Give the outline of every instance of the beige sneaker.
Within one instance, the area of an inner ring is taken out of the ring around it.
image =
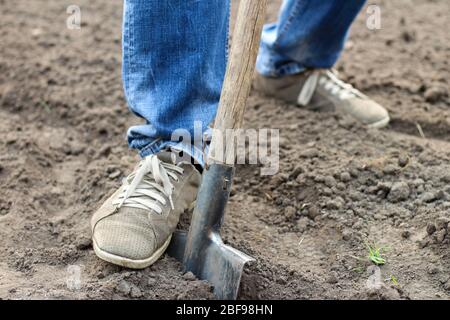
[[[286,101],[292,103],[318,110],[334,110],[348,114],[352,116],[359,121],[373,128],[381,128],[386,126],[390,120],[389,115],[386,109],[360,92],[349,84],[345,83],[337,77],[336,73],[329,70],[313,70],[290,76],[279,78],[271,78],[257,75],[254,84],[255,89],[267,95],[275,97]]]
[[[179,220],[181,213],[188,208],[195,201],[201,178],[200,174],[192,164],[183,162],[175,165],[175,154],[165,151],[155,155],[148,156],[140,162],[133,173],[126,178],[123,184],[94,214],[91,220],[91,225],[94,251],[98,257],[111,263],[130,268],[139,269],[147,267],[154,263],[164,252],[168,246]]]

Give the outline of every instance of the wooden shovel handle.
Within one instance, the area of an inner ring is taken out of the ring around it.
[[[219,105],[214,124],[214,129],[209,154],[208,163],[218,163],[225,164],[225,160],[230,158],[230,154],[234,152],[234,144],[233,139],[225,139],[227,129],[239,129],[242,125],[245,107],[249,94],[257,56],[265,14],[267,0],[241,0],[240,3],[235,27],[233,35],[231,49],[223,86]]]

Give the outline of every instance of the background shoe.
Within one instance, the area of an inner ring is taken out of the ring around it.
[[[200,183],[201,176],[191,163],[175,163],[175,155],[170,152],[162,152],[157,155],[148,156],[139,163],[134,172],[127,177],[122,185],[94,214],[91,220],[91,226],[93,237],[93,245],[96,255],[103,260],[125,267],[137,269],[148,267],[156,261],[164,252],[168,246],[181,214],[195,201]]]
[[[267,77],[257,74],[254,83],[254,88],[258,91],[270,96],[295,104],[317,110],[333,110],[347,114],[352,116],[359,121],[373,128],[381,128],[386,126],[390,120],[389,115],[386,109],[348,84],[339,79],[335,73],[329,70],[315,70],[303,72],[299,74],[280,78],[273,78]]]

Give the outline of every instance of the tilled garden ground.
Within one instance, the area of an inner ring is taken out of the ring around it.
[[[392,115],[392,124],[384,130],[369,130],[338,114],[312,112],[252,93],[246,115],[246,128],[280,128],[280,173],[271,177],[260,176],[258,166],[239,166],[226,218],[224,236],[227,242],[255,257],[256,261],[244,274],[240,296],[244,299],[324,299],[388,298],[395,299],[450,298],[450,117],[449,86],[450,36],[448,32],[450,4],[447,0],[416,0],[388,1],[377,1],[381,8],[382,30],[367,29],[365,10],[361,13],[353,28],[346,50],[337,67],[342,77],[384,105]],[[151,267],[141,271],[126,270],[101,261],[94,255],[90,241],[89,218],[100,202],[120,184],[120,180],[133,168],[138,157],[126,147],[125,133],[128,126],[139,121],[127,109],[122,92],[120,70],[120,34],[122,7],[119,1],[76,1],[82,10],[82,30],[68,30],[66,25],[68,1],[21,0],[15,1],[0,0],[0,179],[0,299],[68,298],[123,299],[133,298],[184,299],[213,297],[209,285],[182,272],[179,263],[166,256]],[[377,270],[368,260],[367,244],[381,246],[386,263]],[[279,2],[271,1],[267,19],[275,19]],[[78,274],[81,281],[79,285],[72,281]]]

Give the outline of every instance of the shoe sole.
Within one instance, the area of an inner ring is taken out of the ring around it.
[[[163,255],[170,243],[172,236],[171,234],[163,245],[157,250],[155,252],[152,256],[146,259],[139,260],[135,260],[126,258],[106,252],[99,248],[94,239],[93,246],[95,254],[101,259],[110,263],[124,267],[134,269],[143,269],[150,266],[154,263]]]
[[[378,129],[386,127],[389,123],[390,121],[390,117],[387,117],[379,121],[372,123],[368,125],[369,128],[373,128]]]

